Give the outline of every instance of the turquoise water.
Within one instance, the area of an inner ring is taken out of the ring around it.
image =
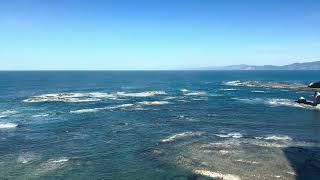
[[[312,99],[313,91],[266,87],[252,87],[236,86],[229,82],[234,80],[248,81],[306,83],[319,80],[320,71],[161,71],[142,71],[80,72],[52,71],[50,72],[0,72],[0,179],[206,179],[212,177],[228,179],[319,179],[319,156],[318,149],[320,142],[320,110],[298,105],[292,102],[301,96]]]

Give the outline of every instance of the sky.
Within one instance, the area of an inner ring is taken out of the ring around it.
[[[181,69],[238,64],[263,65],[263,64],[282,65],[297,62],[320,61],[320,0],[191,0],[0,0],[0,70],[164,70]]]

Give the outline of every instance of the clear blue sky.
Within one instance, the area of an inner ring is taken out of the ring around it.
[[[61,70],[68,69],[72,70],[117,69],[172,69],[239,64],[271,64],[280,65],[289,63],[320,60],[320,0],[191,0],[85,0],[0,0],[0,70],[21,70],[54,69]]]

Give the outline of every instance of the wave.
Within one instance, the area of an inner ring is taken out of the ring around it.
[[[134,104],[121,104],[119,105],[106,107],[98,108],[91,108],[85,109],[73,110],[69,112],[72,113],[79,114],[82,113],[92,113],[97,112],[103,110],[110,110],[115,109],[126,108],[134,106]]]
[[[176,99],[176,97],[170,96],[167,97],[163,99],[166,100],[171,100]]]
[[[227,134],[215,134],[216,136],[224,138],[231,138],[229,137],[236,138],[240,138],[244,136],[240,133],[229,133]]]
[[[178,133],[171,136],[167,138],[161,140],[161,142],[171,142],[176,140],[177,139],[183,138],[186,137],[194,136],[198,136],[202,134],[201,132],[192,132],[188,131],[186,132]]]
[[[90,109],[85,109],[73,110],[69,112],[72,113],[79,114],[82,113],[91,113],[96,112],[100,110],[102,110],[102,108],[94,108]]]
[[[281,144],[273,142],[259,141],[255,141],[257,142],[251,142],[251,144],[262,147],[266,147],[279,148],[284,148],[290,146],[287,144]]]
[[[144,102],[140,102],[140,104],[149,105],[160,105],[169,104],[169,102],[167,101],[142,101]]]
[[[44,117],[48,117],[50,115],[48,114],[35,114],[37,115],[32,115],[33,118]]]
[[[22,153],[18,156],[17,161],[19,163],[26,164],[36,160],[39,160],[40,158],[40,156],[35,154],[31,152],[26,152]]]
[[[69,103],[84,102],[91,102],[100,101],[102,100],[101,97],[106,98],[113,98],[115,97],[105,93],[101,94],[103,93],[59,93],[55,94],[47,94],[36,96],[23,100],[23,102],[33,103],[42,102],[65,102]]]
[[[265,93],[265,91],[259,90],[254,90],[250,92],[257,93]]]
[[[37,175],[39,172],[40,174],[50,172],[48,171],[53,171],[64,167],[67,161],[68,162],[69,160],[70,159],[62,157],[64,158],[54,159],[50,159],[45,162],[40,164],[37,171]]]
[[[236,175],[228,174],[224,174],[217,172],[210,171],[201,169],[195,169],[192,171],[196,174],[203,175],[201,176],[206,176],[211,178],[215,178],[215,179],[217,178],[227,180],[240,180],[240,177]]]
[[[180,91],[185,93],[186,92],[190,91],[187,89],[181,89]]]
[[[19,124],[11,123],[0,123],[0,129],[7,129],[16,128],[18,125]]]
[[[314,106],[302,104],[297,103],[293,100],[287,99],[283,99],[271,98],[267,99],[257,98],[252,99],[242,98],[232,98],[230,99],[241,101],[250,104],[264,104],[272,106],[281,106],[296,107],[309,109],[320,110],[320,106]]]
[[[194,92],[184,93],[184,95],[189,96],[204,96],[208,94],[206,92],[202,92],[200,91],[198,92]]]
[[[118,105],[110,107],[110,109],[124,108],[131,107],[135,105],[133,104],[120,104],[122,105]]]
[[[13,110],[6,110],[1,112],[0,113],[0,118],[4,118],[18,113],[20,112]]]
[[[292,139],[292,138],[286,135],[269,135],[271,136],[261,137],[256,137],[254,138],[259,139],[272,140],[279,141],[277,140],[283,141],[287,140],[291,141]]]
[[[229,88],[226,88],[222,89],[219,90],[223,91],[237,91],[239,89]]]
[[[119,92],[115,93],[119,96],[130,97],[147,97],[157,95],[164,95],[167,93],[164,91],[146,91],[145,92],[133,93]]]

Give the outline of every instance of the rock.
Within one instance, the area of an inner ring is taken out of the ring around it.
[[[315,92],[314,97],[314,102],[313,100],[314,105],[319,105],[320,103],[320,92]]]
[[[306,99],[303,97],[301,97],[295,102],[299,103],[303,103],[303,104],[307,103]]]
[[[313,82],[308,85],[309,88],[320,88],[320,81],[318,82]]]

